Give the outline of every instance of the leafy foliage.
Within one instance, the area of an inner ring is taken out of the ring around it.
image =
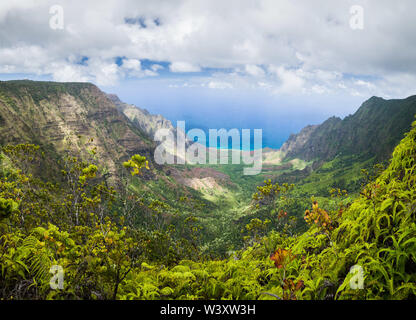
[[[180,218],[173,207],[161,200],[136,197],[130,198],[129,193],[118,194],[101,180],[99,166],[73,158],[66,159],[66,169],[62,173],[66,180],[63,186],[44,182],[18,168],[19,160],[12,152],[8,153],[14,166],[5,171],[0,179],[0,263],[0,298],[10,299],[291,299],[415,299],[416,292],[416,121],[412,129],[396,148],[388,167],[364,186],[359,197],[350,204],[346,193],[341,189],[332,189],[333,203],[312,199],[312,209],[304,212],[309,228],[303,234],[286,232],[281,228],[267,229],[271,223],[253,217],[245,231],[254,232],[253,240],[242,249],[229,252],[229,257],[222,259],[211,259],[201,254],[198,219],[192,215]],[[296,198],[290,198],[290,189],[268,181],[258,189],[257,201],[260,209],[270,213],[278,221],[286,216],[279,211]],[[142,156],[133,159],[124,168],[130,172],[126,188],[140,183],[140,172],[147,164]],[[64,289],[54,290],[49,286],[50,272],[51,265],[61,265],[65,272]],[[135,204],[131,213],[143,220],[143,224],[127,223],[128,217],[119,205],[130,201]],[[353,287],[355,265],[363,269],[363,288]]]

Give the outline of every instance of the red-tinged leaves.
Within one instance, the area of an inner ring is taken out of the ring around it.
[[[275,252],[270,255],[270,259],[275,262],[274,263],[277,268],[283,268],[289,263],[294,260],[296,256],[289,250],[278,248]]]

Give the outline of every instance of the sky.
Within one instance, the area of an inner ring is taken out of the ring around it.
[[[163,115],[172,121],[185,120],[190,127],[209,128],[263,128],[264,145],[278,148],[291,133],[295,133],[308,124],[316,124],[333,115],[343,117],[356,111],[362,102],[374,95],[386,98],[404,98],[416,93],[416,11],[412,0],[338,0],[237,0],[146,0],[67,0],[9,0],[0,2],[0,80],[21,79],[93,82],[107,93],[115,93],[124,101]]]

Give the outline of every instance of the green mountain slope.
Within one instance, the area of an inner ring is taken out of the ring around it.
[[[112,176],[117,175],[118,166],[120,162],[133,154],[138,153],[150,157],[154,145],[150,138],[137,127],[132,124],[115,106],[107,96],[94,85],[89,83],[71,83],[39,82],[23,80],[0,82],[0,144],[34,143],[41,146],[48,156],[57,160],[65,151],[80,152],[87,147],[90,149],[95,148],[98,161]]]
[[[403,136],[404,133],[409,131],[412,122],[416,113],[416,96],[411,96],[405,99],[385,100],[377,97],[373,97],[363,103],[359,109],[353,114],[342,119],[335,117],[330,118],[317,127],[308,127],[306,138],[304,130],[300,133],[305,136],[301,140],[294,136],[286,145],[282,146],[282,150],[287,150],[286,158],[298,158],[309,161],[312,160],[330,160],[339,155],[365,155],[369,157],[374,157],[378,160],[388,159],[391,155],[393,149]],[[297,142],[291,145],[292,141]]]

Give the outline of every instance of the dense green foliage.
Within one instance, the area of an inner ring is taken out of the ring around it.
[[[285,232],[287,213],[284,206],[291,206],[292,185],[267,182],[258,188],[253,200],[263,210],[271,213],[271,219],[252,219],[246,228],[249,240],[243,249],[229,253],[229,258],[214,259],[201,255],[198,222],[192,215],[175,219],[174,209],[162,201],[141,198],[128,188],[140,182],[140,172],[146,169],[146,160],[138,155],[124,163],[126,174],[126,192],[117,193],[99,177],[99,166],[71,157],[67,157],[63,173],[67,182],[62,185],[41,181],[30,173],[30,164],[36,162],[38,150],[33,144],[3,147],[0,187],[0,257],[1,261],[0,296],[6,299],[404,299],[415,299],[416,292],[416,122],[413,128],[396,148],[389,166],[376,178],[366,184],[358,197],[350,205],[345,191],[333,188],[331,201],[324,202],[317,198],[313,199],[312,208],[305,212],[304,219],[309,226],[305,233]],[[51,289],[49,282],[51,278],[50,269],[55,264],[64,269],[63,289]],[[357,266],[363,271],[363,288],[351,286]],[[274,225],[271,231],[267,231],[264,226]],[[141,224],[134,219],[140,217]]]

